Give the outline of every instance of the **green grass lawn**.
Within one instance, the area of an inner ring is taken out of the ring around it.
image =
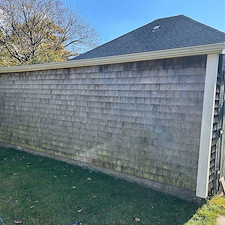
[[[83,225],[130,225],[134,224],[157,225],[181,225],[188,221],[198,208],[198,205],[192,202],[187,202],[165,194],[122,180],[75,166],[47,158],[36,156],[10,149],[0,148],[0,216],[7,225],[11,225],[16,224],[16,220],[20,220],[25,225],[71,225],[78,221]]]
[[[215,196],[205,204],[199,209],[197,211],[193,216],[185,225],[216,225],[216,221],[219,215],[221,215],[225,216],[225,198],[220,196]]]

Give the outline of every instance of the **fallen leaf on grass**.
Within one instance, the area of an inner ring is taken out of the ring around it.
[[[96,214],[95,213],[94,218],[98,218],[102,216],[98,214]]]
[[[137,222],[140,222],[140,218],[135,218],[136,223]]]

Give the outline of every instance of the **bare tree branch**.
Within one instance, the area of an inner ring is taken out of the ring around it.
[[[60,1],[61,0],[0,0],[0,40],[1,44],[10,55],[20,62],[24,62],[25,63],[35,58],[40,57],[39,55],[43,50],[43,46],[57,50],[64,48],[69,48],[69,50],[83,46],[84,48],[88,46],[91,47],[96,43],[96,38],[97,36],[95,30],[84,20],[77,14],[64,7]]]

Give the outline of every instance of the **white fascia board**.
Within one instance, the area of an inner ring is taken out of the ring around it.
[[[202,198],[206,198],[208,195],[209,172],[210,162],[211,149],[212,139],[212,134],[214,114],[215,101],[215,97],[217,78],[218,70],[219,54],[208,54],[207,57],[206,73],[205,82],[204,92],[203,107],[201,127],[199,154],[198,166],[197,181],[196,196]]]
[[[216,53],[221,54],[224,49],[224,43],[218,43],[216,44],[204,45],[200,46],[196,46],[180,48],[171,49],[155,51],[138,53],[122,55],[112,56],[97,58],[88,59],[74,60],[63,62],[52,63],[40,64],[36,64],[23,66],[5,67],[0,68],[0,73],[24,72],[33,71],[43,70],[58,69],[71,68],[89,66],[112,64],[140,61],[168,58],[187,56],[197,55],[210,54]]]

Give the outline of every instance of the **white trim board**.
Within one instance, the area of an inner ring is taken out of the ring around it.
[[[214,115],[215,97],[216,86],[218,69],[219,55],[217,54],[208,54],[207,57],[206,73],[205,82],[204,95],[203,106],[202,119],[201,130],[200,141],[199,154],[198,167],[197,182],[196,195],[197,197],[206,198],[208,195],[209,172],[210,160],[211,149],[212,137],[212,132]]]
[[[154,51],[138,53],[122,55],[104,57],[98,58],[86,59],[76,60],[72,60],[64,62],[51,63],[41,64],[36,64],[23,66],[5,67],[0,68],[0,74],[3,73],[24,72],[35,71],[55,69],[74,68],[76,67],[91,66],[111,64],[131,62],[149,60],[159,59],[166,58],[170,58],[186,56],[200,55],[213,54],[221,54],[224,50],[224,43],[216,43],[218,44],[213,44],[198,46],[170,49]]]

